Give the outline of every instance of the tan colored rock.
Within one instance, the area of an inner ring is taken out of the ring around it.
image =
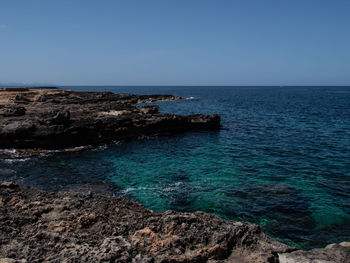
[[[328,245],[324,248],[318,248],[307,251],[298,250],[290,253],[284,253],[278,254],[280,263],[345,263],[350,262],[350,246],[343,246],[340,244],[348,242],[343,242],[339,244],[332,244]]]
[[[7,258],[0,258],[0,263],[14,263],[17,261],[15,259]]]
[[[0,241],[0,254],[3,260],[15,260],[19,262],[24,259],[33,262],[151,262],[155,263],[174,262],[180,263],[199,262],[222,263],[229,262],[240,263],[293,262],[327,263],[331,262],[342,263],[349,262],[350,248],[347,243],[336,244],[328,248],[308,251],[293,251],[294,249],[275,240],[265,235],[259,226],[243,222],[229,222],[212,215],[201,212],[189,213],[178,213],[171,211],[156,213],[146,209],[139,204],[124,200],[111,198],[90,193],[73,191],[67,192],[50,193],[28,188],[23,188],[11,183],[2,183],[0,189],[0,199],[2,203],[0,207],[0,228],[1,232]]]
[[[350,247],[350,242],[342,242],[338,245],[340,245],[344,247]]]

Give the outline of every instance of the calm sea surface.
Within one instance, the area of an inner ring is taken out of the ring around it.
[[[161,93],[179,95],[192,100],[154,103],[160,106],[160,111],[181,114],[204,113],[219,113],[222,118],[222,130],[215,132],[194,132],[170,136],[150,138],[82,152],[51,155],[25,159],[0,161],[0,169],[11,169],[16,172],[3,172],[0,180],[16,180],[24,184],[51,190],[67,189],[91,182],[102,181],[114,183],[114,195],[137,201],[155,211],[175,210],[180,211],[191,211],[200,210],[213,213],[225,219],[250,221],[262,225],[267,233],[289,244],[304,248],[323,246],[329,243],[350,240],[350,87],[117,87],[92,86],[88,87],[63,87],[78,90],[106,90],[125,93],[152,94]]]

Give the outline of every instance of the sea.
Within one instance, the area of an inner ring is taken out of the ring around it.
[[[60,88],[89,91],[111,91],[117,93],[156,94],[171,94],[183,97],[187,100],[152,103],[160,106],[160,112],[182,114],[204,113],[208,114],[217,113],[221,115],[222,127],[219,131],[203,131],[189,132],[168,136],[150,137],[127,142],[118,142],[93,149],[66,153],[52,153],[30,158],[0,160],[0,181],[14,180],[22,184],[53,191],[74,189],[83,185],[104,183],[112,186],[111,195],[139,202],[149,209],[159,212],[170,210],[191,212],[199,210],[214,214],[226,220],[248,221],[262,226],[266,233],[283,242],[299,248],[308,249],[342,241],[350,241],[350,87],[336,86],[307,87],[209,86],[66,86]]]

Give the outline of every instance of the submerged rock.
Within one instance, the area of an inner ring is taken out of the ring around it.
[[[0,176],[7,175],[11,175],[16,173],[16,171],[12,169],[4,169],[0,168]]]

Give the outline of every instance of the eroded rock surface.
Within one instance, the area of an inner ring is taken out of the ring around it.
[[[47,149],[57,149],[85,145],[95,145],[103,143],[108,143],[115,140],[121,140],[144,136],[173,133],[199,129],[216,129],[220,127],[220,116],[215,114],[211,115],[196,114],[187,116],[159,113],[157,106],[138,106],[134,104],[164,100],[178,100],[182,98],[170,95],[144,95],[116,94],[109,92],[76,92],[65,90],[32,90],[12,91],[6,90],[0,90],[0,148],[7,148],[32,149],[36,148]]]
[[[342,263],[349,262],[350,248],[346,244],[340,245],[335,244],[323,249],[317,249],[309,251],[298,251],[267,236],[259,226],[244,222],[229,222],[212,215],[201,212],[189,213],[180,213],[169,211],[162,213],[155,213],[134,202],[102,196],[96,193],[76,191],[52,193],[29,188],[23,188],[12,182],[5,182],[0,185],[0,262],[179,262],[234,262],[238,263],[251,262],[336,262]]]
[[[14,183],[1,183],[0,188],[0,257],[15,260],[25,260],[29,262],[181,262],[276,262],[276,254],[292,250],[287,246],[280,243],[265,235],[260,227],[253,224],[238,222],[227,222],[215,216],[200,212],[190,213],[178,213],[171,211],[163,213],[155,213],[134,202],[101,196],[93,193],[69,192],[50,193],[29,188],[22,188]]]
[[[320,248],[314,249],[307,251],[298,250],[291,253],[285,253],[279,254],[279,262],[282,263],[322,263],[345,262],[350,262],[350,242],[343,242],[339,244],[333,244],[329,245],[325,248]]]

